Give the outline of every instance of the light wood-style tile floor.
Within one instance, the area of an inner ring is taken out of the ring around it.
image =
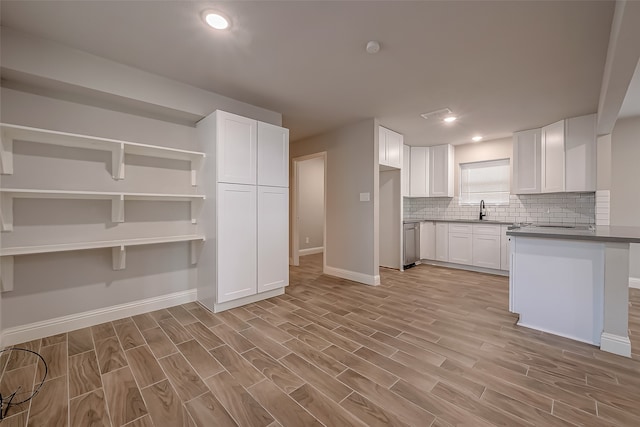
[[[291,270],[291,283],[284,296],[213,315],[195,302],[38,340],[20,345],[40,352],[49,364],[49,374],[43,388],[28,404],[13,408],[1,427],[48,426],[158,426],[408,426],[640,426],[640,291],[631,291],[630,321],[635,360],[601,352],[594,347],[515,326],[516,317],[507,311],[507,278],[423,265],[402,273],[382,270],[382,286],[370,287],[321,275],[321,255],[302,257],[302,266]],[[4,385],[25,377],[38,377],[35,359],[14,357],[2,360]]]

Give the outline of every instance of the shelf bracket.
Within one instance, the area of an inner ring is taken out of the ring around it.
[[[112,197],[112,222],[116,223],[120,223],[124,222],[124,196],[125,195],[122,194]]]
[[[2,292],[13,291],[14,287],[14,256],[4,256],[0,258],[0,274],[1,290]]]
[[[112,167],[113,179],[118,180],[123,180],[125,176],[124,159],[124,154],[125,150],[124,147],[124,143],[118,143],[112,150]]]
[[[203,240],[194,240],[190,242],[190,261],[192,265],[198,264],[197,263],[204,244],[205,243],[205,239],[201,239]]]
[[[0,197],[0,230],[4,232],[13,231],[13,196],[10,194],[2,193]]]
[[[203,198],[196,198],[191,200],[191,223],[193,224],[197,224],[197,221],[203,206],[204,200]]]
[[[116,247],[112,247],[112,256],[113,270],[121,270],[125,269],[126,265],[126,250],[124,244]]]
[[[7,175],[13,174],[13,140],[7,136],[5,131],[2,131],[0,141],[0,174]]]
[[[191,185],[194,186],[198,186],[199,181],[198,180],[198,176],[200,173],[202,168],[203,162],[203,157],[196,157],[191,160]]]

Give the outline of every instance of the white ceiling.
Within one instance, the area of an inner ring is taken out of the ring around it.
[[[486,140],[509,136],[513,131],[537,127],[563,118],[596,112],[614,6],[613,1],[427,1],[423,2],[379,1],[244,1],[220,2],[166,1],[2,1],[1,25],[46,38],[116,61],[282,113],[284,125],[290,128],[292,140],[308,137],[363,118],[376,117],[384,125],[404,134],[409,145],[466,144],[474,134],[483,134]],[[212,6],[232,17],[233,31],[223,34],[205,27],[198,13]],[[445,107],[449,107],[461,118],[451,126],[425,121],[419,114]],[[375,56],[365,53],[367,40],[378,40],[383,48]]]

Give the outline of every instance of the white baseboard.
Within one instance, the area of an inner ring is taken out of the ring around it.
[[[380,275],[368,275],[361,273],[351,271],[327,266],[325,266],[322,273],[329,275],[338,277],[372,286],[376,286],[380,284]]]
[[[629,277],[629,287],[632,288],[640,289],[640,278]]]
[[[324,247],[316,247],[314,248],[300,249],[299,252],[299,256],[311,255],[314,254],[323,253],[324,251]]]
[[[94,325],[182,304],[195,301],[197,296],[197,289],[188,290],[132,302],[61,317],[5,329],[2,333],[2,344],[5,346],[17,344]]]
[[[600,349],[604,351],[627,357],[631,357],[631,345],[630,341],[628,337],[620,336],[603,332],[601,336],[601,342]]]

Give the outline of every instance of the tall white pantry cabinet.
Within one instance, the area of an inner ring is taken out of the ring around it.
[[[218,312],[281,294],[288,282],[289,204],[289,130],[284,128],[218,110],[198,123],[197,134],[200,145],[207,154],[208,159],[203,172],[206,194],[203,210],[203,225],[206,241],[199,259],[198,278],[198,300],[214,312]]]

